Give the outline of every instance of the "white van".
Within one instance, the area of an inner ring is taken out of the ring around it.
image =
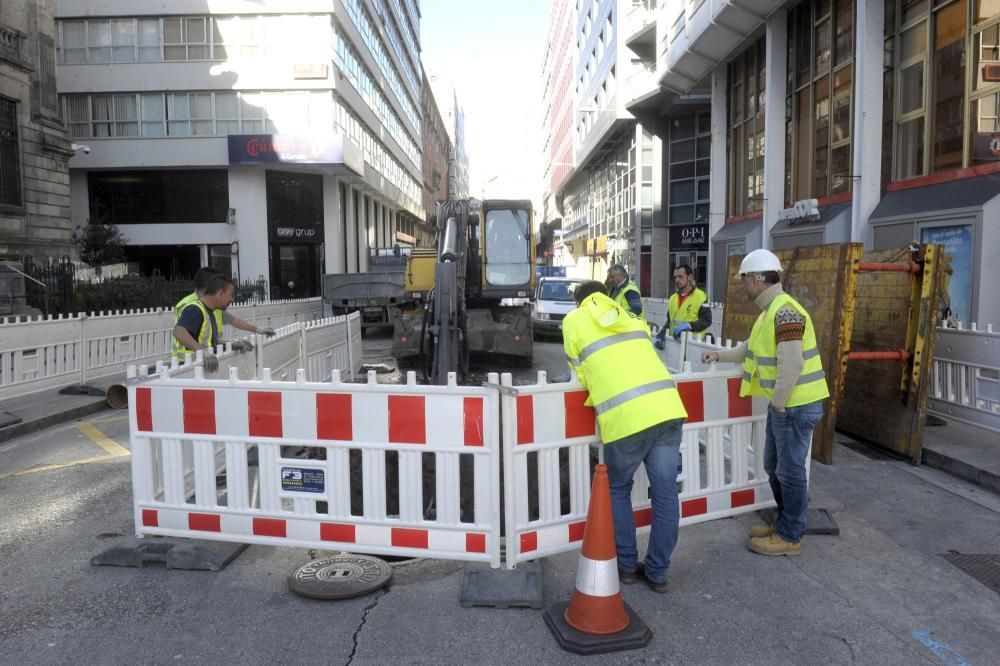
[[[576,308],[573,293],[577,286],[586,281],[581,279],[560,277],[541,277],[538,282],[532,307],[532,316],[533,334],[536,339],[545,335],[556,335],[561,337],[562,321],[566,314]]]

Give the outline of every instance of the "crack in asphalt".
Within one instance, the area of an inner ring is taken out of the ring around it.
[[[369,614],[378,604],[380,599],[388,593],[388,588],[385,588],[376,595],[374,599],[363,611],[361,619],[359,624],[352,635],[352,649],[344,666],[348,666],[352,663],[358,648],[358,641],[360,633],[365,625]]]

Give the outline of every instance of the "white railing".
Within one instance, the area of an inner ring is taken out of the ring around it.
[[[987,325],[983,331],[974,323],[967,327],[960,323],[957,328],[937,328],[935,343],[928,411],[943,418],[959,421],[1000,433],[1000,332],[994,332],[992,325]]]
[[[0,318],[0,400],[76,384],[83,384],[123,374],[126,364],[151,364],[168,357],[171,351],[174,314],[171,308],[147,309],[29,318]],[[323,306],[321,298],[306,299],[233,305],[229,310],[236,316],[262,327],[278,328],[290,324],[321,319]],[[223,339],[235,339],[240,333],[227,325]]]
[[[643,298],[643,307],[645,319],[658,330],[666,321],[668,317],[668,299],[656,298]],[[721,339],[722,320],[724,303],[719,303],[709,302],[708,304],[712,311],[712,324],[707,331],[717,340]]]

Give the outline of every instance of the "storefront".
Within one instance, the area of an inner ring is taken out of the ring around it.
[[[298,298],[319,296],[323,271],[324,218],[323,201],[323,179],[322,175],[269,170],[266,175],[270,278],[271,298]]]

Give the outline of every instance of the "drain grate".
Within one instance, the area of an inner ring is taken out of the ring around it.
[[[972,554],[950,553],[942,556],[945,560],[988,587],[995,592],[1000,593],[1000,554]]]

